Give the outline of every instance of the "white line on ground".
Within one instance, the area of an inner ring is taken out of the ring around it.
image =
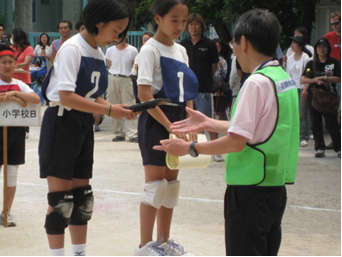
[[[341,212],[341,210],[332,209],[316,208],[304,206],[301,206],[287,205],[287,207],[304,209],[309,210],[319,211],[336,212]],[[184,200],[188,200],[201,202],[216,203],[223,203],[223,200],[212,199],[198,198],[184,197],[180,197],[180,199]],[[128,192],[120,191],[105,189],[93,189],[93,191],[100,192],[113,193],[117,194],[132,195],[137,195],[137,196],[141,195],[141,193],[133,192]],[[29,186],[34,186],[47,187],[47,185],[38,184],[30,183],[19,182],[17,183],[22,185]]]

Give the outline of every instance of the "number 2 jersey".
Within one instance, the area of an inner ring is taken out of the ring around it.
[[[49,101],[56,102],[60,102],[59,95],[59,91],[71,91],[81,96],[94,101],[106,91],[108,83],[108,79],[103,51],[98,46],[96,49],[90,46],[79,33],[66,41],[58,51],[51,72],[48,76],[48,85],[46,91],[46,95]]]

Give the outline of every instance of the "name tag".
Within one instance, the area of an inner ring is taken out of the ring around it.
[[[289,90],[297,88],[296,84],[294,80],[290,78],[286,79],[285,79],[277,82],[276,85],[276,89],[278,94],[281,93],[285,92]]]
[[[41,123],[41,113],[40,115],[41,106],[38,104],[32,104],[28,103],[26,108],[23,108],[19,103],[15,102],[0,102],[0,126],[39,126]]]

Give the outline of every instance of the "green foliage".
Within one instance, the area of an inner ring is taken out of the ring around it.
[[[281,44],[283,49],[289,45],[287,38],[293,35],[294,28],[300,25],[304,25],[310,32],[315,19],[315,6],[320,0],[249,0],[189,0],[190,8],[190,13],[195,12],[202,15],[207,25],[213,25],[219,33],[219,36],[227,39],[231,37],[222,34],[227,30],[217,29],[223,26],[227,26],[231,23],[234,23],[239,16],[249,10],[257,8],[267,9],[276,14],[283,29]],[[148,11],[155,0],[136,0],[137,8],[135,11],[136,22],[137,22],[136,26],[139,27],[151,21],[153,16]]]

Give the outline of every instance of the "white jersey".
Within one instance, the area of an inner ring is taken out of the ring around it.
[[[138,85],[151,85],[151,91],[153,95],[160,91],[163,85],[160,61],[161,56],[173,59],[180,62],[185,63],[188,67],[188,56],[184,47],[177,43],[174,43],[173,46],[167,46],[157,41],[153,38],[150,38],[143,46],[140,52],[135,61],[138,66],[138,79],[137,81]]]
[[[105,57],[107,60],[111,61],[111,67],[109,67],[109,73],[113,74],[117,74],[126,76],[130,76],[131,75],[132,65],[135,59],[138,54],[138,50],[134,46],[128,45],[128,47],[122,50],[118,50],[116,46],[109,47],[106,52]]]
[[[86,77],[89,76],[100,76],[103,68],[105,70],[105,64],[103,52],[99,47],[95,49],[86,42],[80,34],[77,34],[66,41],[57,52],[56,58],[53,64],[53,68],[48,86],[46,92],[47,97],[51,101],[60,102],[59,95],[59,91],[69,91],[76,92],[77,85],[76,82],[82,80],[82,78],[86,81],[96,80]],[[88,73],[83,71],[80,75],[80,68],[83,64],[87,63],[87,71],[97,74],[86,74]],[[107,77],[102,79],[102,77],[95,81],[100,81],[105,78],[105,83],[107,83]],[[80,93],[83,97],[87,92]],[[89,91],[92,89],[84,88],[84,89]],[[98,65],[102,66],[100,68],[96,67]],[[84,84],[78,86],[85,86]],[[77,89],[81,91],[81,88]]]

